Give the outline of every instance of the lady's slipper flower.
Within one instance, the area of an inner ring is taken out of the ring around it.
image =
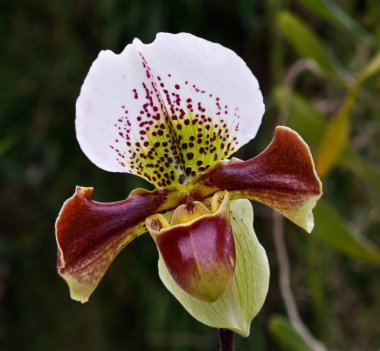
[[[152,44],[143,44],[136,38],[119,56],[110,51],[102,51],[90,69],[77,102],[76,131],[81,148],[93,163],[107,171],[131,173],[143,177],[157,188],[152,191],[138,189],[130,193],[126,200],[113,203],[102,203],[91,200],[92,188],[77,187],[74,195],[65,202],[56,223],[56,237],[58,248],[58,271],[68,284],[72,298],[83,302],[87,301],[116,255],[132,240],[147,231],[152,235],[160,254],[160,276],[164,283],[190,313],[205,323],[217,327],[227,327],[247,336],[250,321],[260,308],[267,292],[269,275],[267,258],[252,229],[253,213],[249,203],[234,200],[242,198],[256,200],[273,208],[310,233],[313,227],[312,210],[321,194],[321,184],[316,174],[309,149],[297,133],[285,127],[278,127],[271,143],[261,154],[247,161],[227,158],[256,135],[264,110],[263,100],[257,81],[246,65],[234,52],[221,46],[185,33],[175,35],[160,33]]]

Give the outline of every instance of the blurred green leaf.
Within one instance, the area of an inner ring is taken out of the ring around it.
[[[339,163],[344,168],[348,169],[352,172],[357,176],[363,180],[369,185],[371,186],[371,191],[376,192],[377,196],[380,196],[380,168],[376,164],[372,164],[360,157],[357,153],[353,151],[351,147],[347,147]]]
[[[352,36],[360,39],[368,44],[372,45],[374,44],[378,45],[379,44],[376,38],[362,27],[336,4],[336,2],[329,0],[297,0],[300,2],[306,7],[312,10],[316,14],[323,18],[332,24],[347,31]]]
[[[357,76],[357,84],[360,85],[366,80],[373,76],[374,75],[378,74],[380,70],[380,52],[378,52],[368,63],[365,67],[360,70]]]
[[[0,156],[2,156],[4,155],[16,145],[20,138],[16,135],[14,134],[10,134],[0,138]]]
[[[319,39],[305,22],[295,15],[287,11],[281,11],[277,16],[277,23],[286,38],[299,54],[302,57],[313,59],[319,66],[323,70],[330,73],[337,73],[338,71],[332,60],[326,52],[326,48]]]
[[[317,146],[323,134],[327,124],[327,120],[326,116],[315,108],[311,101],[294,91],[290,91],[286,87],[280,86],[275,89],[273,93],[275,100],[278,105],[287,104],[288,110],[287,125],[296,130],[308,144]]]
[[[278,315],[272,316],[269,321],[269,330],[272,335],[283,349],[287,351],[313,351],[305,342],[301,336],[294,328],[286,317]]]
[[[358,92],[362,84],[369,78],[379,72],[380,68],[380,54],[377,54],[367,65],[358,72],[354,83],[350,88],[334,119],[329,122],[318,147],[316,159],[316,168],[320,177],[326,177],[339,161],[348,143],[350,128],[350,119],[352,110],[355,103]]]
[[[323,201],[320,201],[316,208],[313,211],[315,222],[315,227],[312,233],[313,236],[321,240],[326,244],[340,252],[346,255],[364,260],[373,264],[380,266],[380,251],[363,237],[345,224],[343,220],[333,208]]]
[[[316,167],[319,177],[325,178],[338,162],[344,149],[346,148],[349,135],[350,125],[349,120],[351,109],[345,109],[335,118],[329,122],[317,150],[316,160]],[[353,100],[355,97],[350,96],[347,104],[353,105]]]

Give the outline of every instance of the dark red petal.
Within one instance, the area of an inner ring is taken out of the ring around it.
[[[227,192],[217,213],[204,215],[188,223],[176,225],[170,228],[163,229],[159,232],[153,229],[150,223],[156,224],[154,216],[147,219],[147,226],[156,242],[157,246],[170,273],[179,286],[190,295],[203,301],[212,302],[218,299],[228,287],[233,277],[235,268],[235,246],[229,218],[229,200]]]
[[[102,203],[91,200],[92,188],[77,187],[74,195],[64,203],[56,222],[56,237],[58,249],[58,272],[67,281],[73,299],[85,302],[96,287],[110,264],[121,249],[136,237],[146,231],[144,221],[146,217],[158,211],[162,211],[176,206],[178,197],[174,189],[158,189],[151,192],[141,189],[132,192],[126,200],[112,203]]]
[[[195,199],[202,199],[211,195],[216,191],[228,190],[233,198],[247,198],[261,202],[275,209],[288,218],[308,231],[311,231],[313,224],[311,211],[322,192],[321,183],[315,171],[314,165],[310,151],[307,145],[297,133],[286,127],[277,127],[274,138],[268,147],[259,155],[247,161],[235,160],[219,162],[193,182],[192,195]]]

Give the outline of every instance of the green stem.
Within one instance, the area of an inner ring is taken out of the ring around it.
[[[232,331],[228,329],[218,329],[219,337],[219,351],[234,351],[235,349],[235,333]]]

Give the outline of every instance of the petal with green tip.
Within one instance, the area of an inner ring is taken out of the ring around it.
[[[77,187],[74,195],[64,203],[56,222],[56,238],[58,249],[58,272],[62,276],[69,286],[71,297],[76,301],[86,302],[100,281],[108,267],[119,252],[124,247],[135,238],[146,231],[144,221],[146,217],[157,211],[164,211],[178,205],[179,198],[175,189],[158,189],[151,192],[142,189],[134,190],[126,200],[112,203],[104,203],[96,202],[91,199],[93,188]]]
[[[260,310],[263,304],[267,294],[269,283],[269,265],[265,251],[258,241],[253,228],[253,213],[252,206],[248,200],[236,200],[231,202],[231,224],[235,242],[236,252],[236,267],[234,277],[229,287],[219,299],[212,303],[200,301],[186,293],[176,282],[170,273],[161,255],[158,264],[160,278],[166,287],[192,316],[201,322],[209,326],[217,328],[225,328],[230,329],[244,336],[249,336],[250,323]]]
[[[307,145],[296,132],[286,127],[277,127],[274,138],[268,147],[259,155],[247,161],[235,159],[219,162],[195,180],[192,185],[192,196],[196,199],[203,199],[222,189],[230,192],[232,198],[245,198],[258,201],[275,209],[295,223],[309,232],[313,229],[314,224],[312,210],[322,193],[322,185],[316,173],[311,153]]]

